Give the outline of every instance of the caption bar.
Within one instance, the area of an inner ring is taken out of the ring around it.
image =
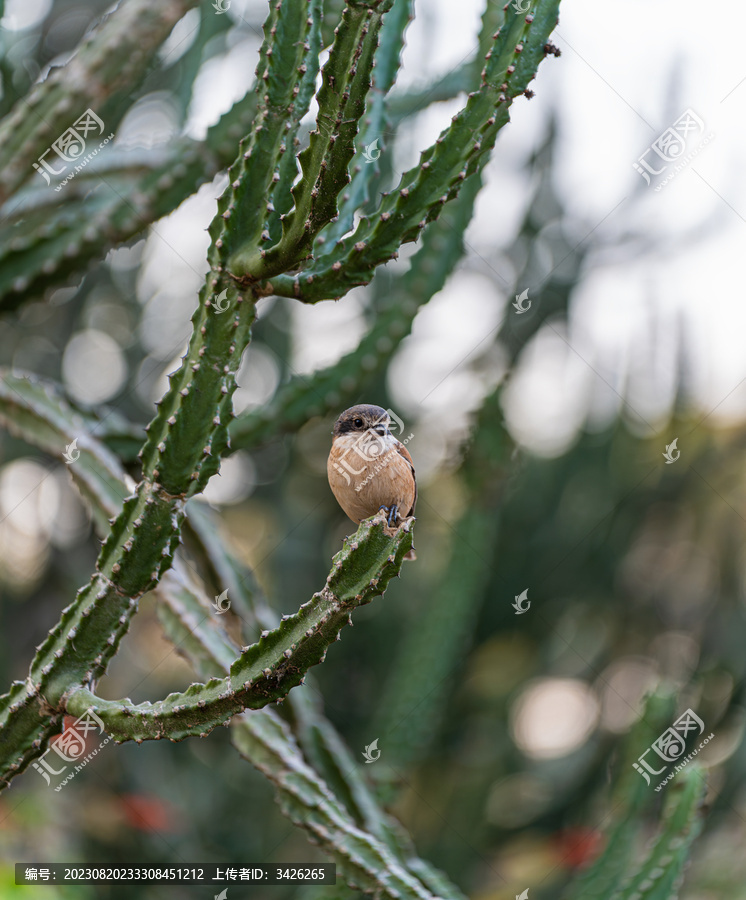
[[[15,863],[15,885],[61,885],[142,884],[189,884],[198,885],[263,884],[273,885],[286,884],[336,884],[336,864],[286,864],[235,866],[208,864],[197,864],[186,866],[152,866],[130,865],[108,866],[87,866],[58,863]]]

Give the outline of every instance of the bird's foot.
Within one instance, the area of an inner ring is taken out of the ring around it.
[[[394,527],[396,523],[399,518],[399,512],[397,504],[390,507],[383,505],[379,506],[379,510],[383,510],[388,513],[387,523],[389,527]]]

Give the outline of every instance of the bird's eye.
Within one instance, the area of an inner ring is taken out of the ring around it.
[[[355,418],[353,421],[353,425],[357,428],[359,428],[363,426],[363,420],[360,418]]]

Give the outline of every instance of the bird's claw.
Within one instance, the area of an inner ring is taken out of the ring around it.
[[[394,527],[399,517],[398,507],[395,505],[388,507],[384,505],[379,506],[379,510],[384,510],[388,515],[387,523],[389,527]]]

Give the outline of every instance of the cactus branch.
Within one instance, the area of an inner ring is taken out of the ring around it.
[[[278,628],[264,634],[258,643],[246,649],[231,665],[229,677],[190,687],[183,695],[174,694],[161,703],[134,705],[100,700],[80,684],[91,679],[87,672],[79,681],[72,681],[66,697],[66,708],[72,715],[91,707],[105,720],[107,731],[118,740],[168,738],[178,741],[191,734],[204,734],[245,708],[258,708],[283,697],[301,681],[308,668],[323,660],[328,646],[350,620],[351,610],[382,594],[391,578],[397,574],[412,541],[408,522],[391,538],[386,532],[383,515],[366,521],[337,555],[325,588],[293,616],[284,618]],[[49,401],[54,395],[48,386],[5,374],[0,392],[0,420],[15,422],[15,431],[44,449],[60,454],[76,425],[74,415]],[[115,459],[97,442],[84,436],[81,440],[81,454],[73,471],[95,509],[99,509],[98,521],[117,510],[125,493],[124,478]],[[72,669],[80,676],[70,657],[75,654],[86,660],[84,641],[89,635],[79,622],[70,629],[66,643],[59,642],[60,626],[52,631],[35,662],[31,674],[40,669],[54,646],[55,657],[66,662],[65,675]],[[19,682],[0,703],[5,710],[18,702],[23,684]],[[23,709],[27,714],[20,722],[9,716],[7,726],[28,727],[34,704],[28,703]],[[171,575],[170,584],[183,582],[183,572]],[[58,724],[55,719],[50,726],[50,735]],[[199,644],[197,628],[191,638]],[[25,416],[11,416],[21,408]],[[75,612],[68,607],[69,619]],[[42,740],[35,734],[32,742]]]
[[[54,69],[46,80],[34,86],[25,100],[18,102],[12,111],[0,123],[0,203],[35,173],[31,163],[88,108],[98,109],[113,96],[121,92],[148,64],[179,19],[196,4],[196,0],[168,0],[155,4],[147,0],[123,0],[116,9],[85,38],[74,57],[64,66]]]
[[[475,174],[467,180],[458,198],[446,208],[440,218],[429,225],[425,231],[422,246],[412,258],[410,269],[387,289],[389,300],[377,315],[371,328],[363,337],[356,348],[333,365],[305,377],[295,376],[279,388],[275,396],[265,407],[239,415],[230,427],[231,444],[234,449],[254,446],[277,434],[297,429],[312,416],[324,415],[350,404],[360,393],[363,386],[382,371],[404,339],[410,333],[415,316],[441,289],[463,254],[463,236],[473,215],[474,203],[481,185],[481,175]]]
[[[306,100],[309,67],[313,72],[318,54],[318,0],[279,0],[270,6],[270,14],[264,26],[265,37],[257,70],[258,110],[246,146],[229,170],[230,185],[219,200],[218,214],[209,231],[213,240],[212,257],[235,275],[257,277],[256,261],[265,253],[263,246],[271,237],[266,225],[268,215],[274,211],[271,199],[276,183],[280,181],[280,157],[287,152],[286,140],[293,135],[296,100],[302,105]],[[255,262],[242,267],[235,265],[235,257],[239,253]]]
[[[408,870],[446,900],[463,900],[463,896],[442,873],[417,856],[409,838],[397,821],[382,811],[359,766],[333,726],[323,714],[321,700],[309,675],[304,690],[291,691],[284,709],[287,713],[294,736],[307,760],[340,800],[354,820],[355,824],[386,844]],[[278,618],[265,602],[249,571],[231,554],[213,519],[203,504],[189,504],[188,529],[194,534],[195,544],[190,549],[213,576],[215,585],[228,586],[232,600],[231,610],[235,610],[242,622],[242,633],[247,640],[253,638],[261,628],[270,629],[277,626]],[[191,623],[205,610],[193,601],[188,608]],[[172,639],[178,643],[191,637],[175,632]],[[240,726],[245,721],[253,722],[256,716],[235,721]],[[183,591],[184,603],[189,604],[189,599]]]
[[[9,695],[0,701],[0,776],[5,784],[10,776],[23,770],[40,751],[51,726],[47,710],[53,710],[52,727],[59,721],[58,706],[72,687],[96,681],[104,672],[136,610],[139,596],[156,586],[173,561],[187,498],[202,489],[219,467],[220,455],[225,449],[237,368],[249,339],[258,293],[249,290],[244,297],[217,265],[208,275],[193,317],[193,335],[181,368],[171,376],[170,386],[148,431],[148,438],[142,452],[142,480],[127,499],[114,521],[97,560],[96,570],[39,648],[25,682],[14,684]],[[210,315],[214,295],[222,290],[230,291],[231,313],[224,316]]]
[[[413,16],[412,12],[413,0],[394,0],[392,7],[384,18],[380,33],[380,48],[372,75],[372,90],[367,103],[357,142],[356,162],[349,178],[350,182],[339,205],[339,213],[324,230],[324,237],[318,240],[315,256],[319,259],[333,253],[338,241],[353,228],[355,212],[369,202],[372,179],[378,172],[378,162],[360,162],[359,150],[374,141],[380,142],[386,127],[386,105],[388,95],[394,84],[401,62],[405,31]]]
[[[66,708],[71,715],[80,715],[90,707],[103,720],[107,732],[118,741],[168,738],[177,741],[192,735],[202,736],[244,709],[257,709],[284,698],[293,686],[299,685],[310,667],[324,660],[328,645],[337,640],[342,627],[351,622],[351,611],[383,593],[391,578],[398,574],[404,556],[412,544],[409,522],[405,522],[393,537],[387,536],[385,514],[380,514],[364,522],[334,558],[332,570],[323,589],[292,616],[284,617],[279,627],[263,635],[259,641],[245,650],[231,666],[229,677],[193,685],[185,692],[171,695],[162,702],[133,705],[129,700],[116,702],[99,699],[85,688],[74,689],[66,698]]]
[[[292,190],[294,209],[284,218],[282,238],[274,248],[259,252],[249,240],[230,259],[230,268],[239,276],[252,272],[257,278],[266,279],[299,262],[309,251],[313,238],[336,214],[336,197],[349,179],[347,168],[354,151],[354,139],[371,82],[371,74],[383,13],[391,6],[392,0],[351,0],[343,13],[328,60],[322,71],[322,86],[317,97],[319,108],[315,128],[310,137],[309,145],[300,155],[301,177]]]
[[[10,310],[37,296],[39,292],[81,276],[92,263],[101,259],[112,248],[133,238],[154,221],[172,212],[200,186],[233,161],[238,140],[248,129],[256,110],[256,95],[251,91],[209,128],[205,143],[185,138],[179,139],[163,160],[151,152],[144,160],[129,151],[125,155],[127,166],[114,146],[100,163],[94,161],[66,187],[65,203],[49,208],[60,196],[42,187],[24,195],[20,193],[13,198],[14,211],[8,210],[11,200],[0,212],[0,309]]]
[[[310,302],[339,297],[355,286],[368,283],[378,265],[394,257],[402,243],[415,240],[427,223],[438,216],[442,207],[457,195],[466,178],[484,167],[499,131],[509,120],[509,109],[514,99],[525,92],[547,50],[547,40],[556,23],[559,0],[539,0],[535,12],[525,17],[512,15],[494,36],[492,47],[488,53],[480,87],[470,94],[466,105],[432,146],[422,153],[418,164],[403,175],[397,189],[384,197],[376,214],[369,220],[363,219],[353,234],[341,242],[342,250],[330,266],[321,261],[311,264],[294,275],[285,274],[272,278],[274,293]]]
[[[634,854],[639,834],[644,825],[643,814],[653,799],[651,788],[633,768],[641,748],[649,745],[672,718],[675,707],[675,696],[666,689],[660,689],[646,699],[644,713],[625,738],[610,806],[614,811],[613,817],[605,832],[605,846],[599,857],[569,885],[563,896],[571,900],[622,900],[621,886],[626,885],[625,900],[634,894],[633,885],[640,887],[645,878],[641,873],[659,869],[655,877],[648,881],[647,888],[655,888],[651,894],[639,893],[648,900],[666,900],[677,895],[670,892],[672,868],[680,873],[686,852],[699,827],[697,814],[705,781],[701,770],[687,769],[681,777],[692,775],[692,781],[679,797],[675,791],[669,798],[663,819],[665,824],[653,846],[647,860],[640,865],[635,863]],[[671,838],[681,842],[683,854],[665,852]],[[662,882],[669,887],[664,890],[658,878],[669,868]],[[666,864],[661,866],[661,858],[667,856]]]
[[[649,849],[643,862],[614,896],[615,900],[671,900],[677,896],[682,882],[692,843],[702,829],[701,811],[707,784],[706,776],[696,763],[692,763],[688,768],[681,772],[675,784],[670,787],[663,814],[660,831]]]
[[[282,810],[294,823],[304,828],[313,842],[319,844],[336,862],[339,874],[351,885],[379,897],[394,900],[437,900],[437,896],[416,877],[408,872],[386,845],[353,824],[340,803],[302,758],[287,726],[276,716],[261,714],[245,716],[234,725],[233,742],[237,749],[275,785]]]

